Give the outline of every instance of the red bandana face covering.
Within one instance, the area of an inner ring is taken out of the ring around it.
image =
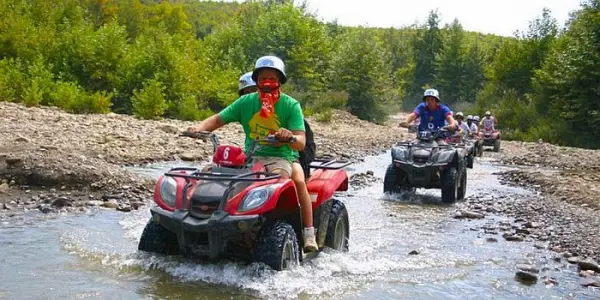
[[[274,107],[280,97],[280,87],[279,83],[275,80],[263,80],[258,83],[258,94],[262,104],[260,115],[265,118],[272,116],[274,113]]]

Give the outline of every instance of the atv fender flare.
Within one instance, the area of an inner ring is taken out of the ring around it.
[[[337,191],[348,191],[348,176],[345,170],[340,169],[334,170],[319,169],[313,173],[307,184],[307,188],[313,203],[313,208],[320,203],[332,198],[334,193]],[[317,199],[313,199],[316,194]]]

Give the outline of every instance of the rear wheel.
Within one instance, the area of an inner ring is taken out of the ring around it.
[[[494,142],[493,151],[495,152],[499,152],[500,150],[500,143],[501,143],[500,139],[496,139]]]
[[[176,235],[157,223],[151,218],[144,229],[138,245],[138,250],[167,255],[174,255],[179,254],[180,250],[178,241]]]
[[[441,194],[442,202],[447,204],[451,204],[455,202],[457,198],[459,180],[458,175],[458,170],[454,167],[450,167],[445,170],[442,174],[441,183]]]
[[[299,264],[299,247],[296,233],[291,225],[284,221],[277,221],[272,224],[266,226],[263,231],[262,236],[259,238],[254,252],[256,261],[262,262],[274,269],[278,271],[284,270]]]
[[[349,222],[348,213],[344,203],[338,200],[332,199],[333,203],[329,220],[326,237],[325,245],[330,248],[340,251],[349,251]]]

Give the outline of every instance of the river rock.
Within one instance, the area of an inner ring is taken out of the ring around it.
[[[10,188],[10,187],[7,183],[4,183],[0,184],[0,194],[7,193],[9,192]]]
[[[485,217],[482,213],[475,212],[471,211],[463,210],[459,210],[454,214],[454,218],[459,219],[464,219],[462,218],[471,219],[481,219]]]
[[[118,206],[118,204],[116,200],[112,199],[111,200],[103,202],[102,205],[103,207],[116,209]]]
[[[87,202],[87,205],[90,206],[103,206],[104,202],[105,203],[104,201],[96,200],[91,200]]]
[[[51,206],[46,204],[39,206],[39,210],[43,213],[47,214],[48,213],[53,212],[53,210]]]
[[[73,201],[70,199],[66,197],[59,197],[55,200],[51,202],[53,203],[51,205],[54,207],[61,208],[67,206],[72,206]]]
[[[538,279],[537,275],[534,274],[529,272],[523,271],[517,271],[515,275],[515,279],[520,282],[526,284],[532,284],[536,283]]]
[[[178,127],[173,125],[162,125],[158,127],[160,128],[159,129],[167,133],[173,134],[177,134],[180,131]]]
[[[525,271],[531,273],[539,273],[539,269],[536,266],[527,264],[518,264],[517,263],[516,268],[522,271]]]
[[[119,205],[116,209],[118,210],[116,211],[127,212],[131,212],[132,208],[130,205]]]
[[[519,242],[524,240],[524,238],[520,235],[515,235],[507,233],[505,233],[504,235],[503,233],[503,238],[507,241],[515,241]]]
[[[570,264],[577,264],[579,262],[579,258],[574,256],[570,257],[568,257],[567,260]]]
[[[589,270],[600,273],[600,268],[599,264],[593,261],[589,260],[583,260],[577,262],[580,270]]]
[[[410,255],[417,255],[420,253],[418,251],[414,250],[411,251],[407,254]]]
[[[590,277],[595,275],[595,272],[591,270],[582,270],[579,272],[579,276],[582,277]]]
[[[180,159],[184,161],[193,161],[200,160],[204,157],[198,153],[190,152],[186,152],[181,154],[180,155]]]
[[[600,287],[600,280],[599,280],[596,278],[586,277],[588,278],[582,278],[580,281],[580,285],[587,287]]]

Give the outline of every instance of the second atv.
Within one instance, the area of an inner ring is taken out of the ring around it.
[[[439,137],[447,131],[446,127],[432,131],[421,131],[417,133],[418,141],[399,142],[391,149],[392,162],[387,168],[384,180],[384,193],[399,193],[413,190],[417,188],[441,188],[442,203],[452,203],[465,197],[467,186],[467,174],[464,149],[457,148],[450,144],[436,142]],[[415,132],[414,126],[408,130]]]

